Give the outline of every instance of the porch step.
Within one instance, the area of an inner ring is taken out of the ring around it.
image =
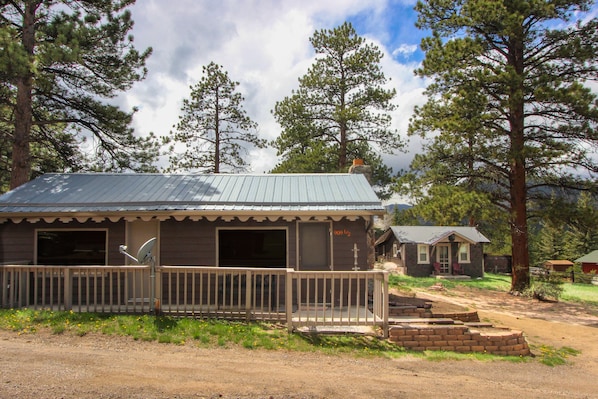
[[[389,318],[389,324],[393,325],[400,324],[436,324],[447,325],[464,324],[460,321],[457,321],[453,319],[449,318],[420,318],[398,317]]]
[[[489,328],[494,327],[494,325],[490,323],[480,322],[467,322],[463,324],[468,327],[479,328]]]

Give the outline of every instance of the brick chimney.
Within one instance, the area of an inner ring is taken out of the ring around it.
[[[364,174],[366,178],[371,185],[372,181],[372,169],[370,165],[365,165],[363,159],[354,159],[352,164],[350,167],[348,172],[352,174]]]

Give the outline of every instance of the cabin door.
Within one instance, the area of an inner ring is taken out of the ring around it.
[[[298,270],[305,271],[327,271],[332,270],[332,265],[330,253],[330,223],[299,223],[299,253]]]
[[[447,244],[438,244],[437,247],[437,260],[440,265],[440,274],[450,274],[450,265],[451,261],[450,250],[450,246]]]
[[[128,252],[135,257],[139,249],[145,242],[154,237],[158,237],[159,231],[159,221],[154,220],[148,221],[137,220],[132,222],[127,222],[127,236],[126,240],[128,248]],[[146,274],[137,272],[131,275],[128,281],[128,285],[129,301],[149,303],[150,289],[149,268]],[[157,244],[151,251],[155,258],[156,265],[159,265],[159,248]],[[132,265],[138,265],[132,260],[126,258],[126,263]]]

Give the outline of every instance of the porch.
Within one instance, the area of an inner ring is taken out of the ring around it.
[[[0,265],[0,308],[13,308],[49,309],[59,311],[138,314],[154,312],[179,317],[212,318],[277,322],[286,323],[289,331],[302,327],[343,326],[379,326],[388,335],[388,273],[379,270],[365,271],[298,271],[282,268],[245,268],[178,266],[70,266]]]

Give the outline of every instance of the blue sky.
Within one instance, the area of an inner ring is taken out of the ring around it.
[[[189,96],[189,86],[200,80],[202,67],[212,61],[222,65],[232,79],[240,83],[238,89],[246,99],[244,106],[250,117],[259,124],[259,136],[271,140],[280,135],[280,128],[270,113],[276,102],[291,94],[299,79],[312,64],[314,55],[309,39],[316,30],[334,28],[346,21],[351,22],[359,35],[376,44],[384,53],[382,67],[390,83],[397,91],[396,103],[398,108],[393,115],[393,127],[405,138],[409,118],[415,105],[423,103],[424,82],[412,73],[424,56],[418,45],[424,33],[415,28],[414,0],[255,0],[251,1],[229,0],[218,1],[198,0],[139,0],[131,9],[135,23],[133,32],[136,47],[141,50],[151,45],[154,50],[147,64],[148,77],[118,99],[123,108],[139,107],[139,111],[133,120],[137,134],[146,134],[151,131],[158,135],[167,135],[177,121],[182,100]],[[252,173],[268,172],[277,162],[275,149],[253,150],[250,156]],[[406,167],[419,146],[415,141],[405,153],[385,157],[386,162],[396,171]]]

